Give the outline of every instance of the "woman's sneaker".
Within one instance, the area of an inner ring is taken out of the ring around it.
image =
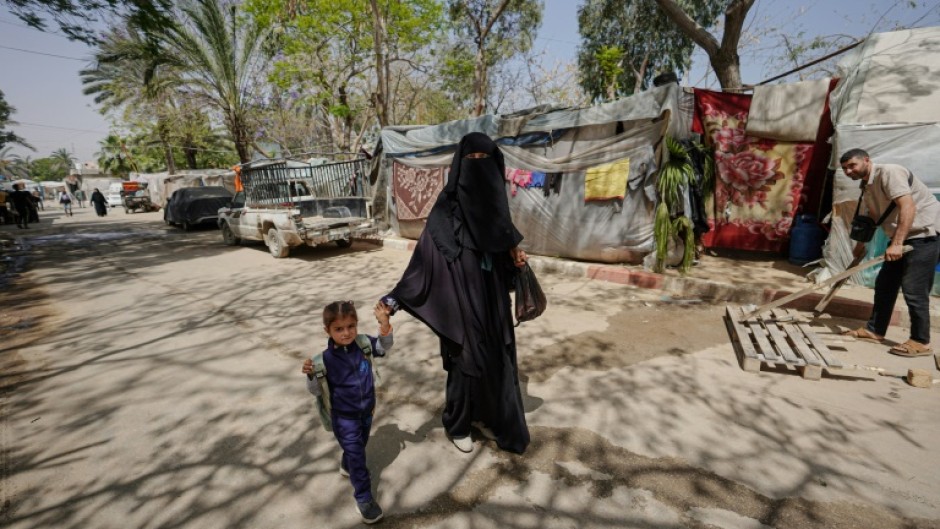
[[[468,453],[472,452],[473,448],[473,442],[470,436],[468,434],[467,436],[458,438],[451,438],[453,443],[461,452]]]
[[[367,524],[372,524],[377,522],[383,518],[383,512],[380,506],[373,500],[370,501],[361,503],[357,502],[357,506],[363,522]]]

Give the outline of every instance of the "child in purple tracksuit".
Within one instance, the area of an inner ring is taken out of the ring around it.
[[[322,353],[322,364],[329,394],[329,414],[334,435],[343,451],[340,469],[341,474],[349,477],[354,489],[354,494],[363,522],[370,524],[379,521],[384,513],[372,496],[370,476],[366,464],[366,446],[370,434],[376,400],[374,373],[372,367],[372,356],[381,357],[393,346],[392,327],[389,321],[391,309],[382,302],[376,304],[373,311],[381,329],[378,337],[358,334],[358,317],[352,301],[337,301],[326,306],[323,313],[324,326],[329,337],[327,349]],[[307,376],[307,386],[309,391],[320,398],[324,390],[316,380],[314,360],[306,359],[301,370]]]

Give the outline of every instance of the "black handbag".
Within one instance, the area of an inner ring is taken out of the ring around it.
[[[874,236],[876,230],[886,219],[894,209],[897,204],[892,200],[888,207],[877,221],[867,216],[858,214],[867,186],[866,184],[862,189],[858,202],[855,214],[851,222],[850,235],[851,239],[858,242],[865,243],[870,242]],[[913,182],[913,174],[910,172],[909,181],[909,187]]]
[[[543,313],[547,306],[547,300],[538,282],[534,273],[527,262],[520,270],[515,279],[515,316],[518,324],[525,321],[529,321],[536,318]]]

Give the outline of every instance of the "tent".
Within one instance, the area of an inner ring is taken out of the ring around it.
[[[184,170],[172,175],[165,172],[157,173],[132,173],[129,180],[147,182],[152,203],[162,208],[166,206],[166,202],[175,190],[186,187],[221,186],[235,194],[235,171],[224,169],[203,169],[199,170]]]
[[[665,133],[681,139],[688,135],[691,106],[679,104],[686,95],[675,83],[612,102],[586,108],[559,108],[539,107],[508,115],[489,115],[426,127],[387,127],[381,133],[377,192],[384,192],[388,197],[376,197],[377,216],[384,218],[398,235],[415,240],[420,235],[429,212],[446,179],[455,146],[465,134],[476,131],[486,133],[498,142],[507,162],[507,193],[514,222],[525,237],[522,246],[531,253],[605,262],[639,262],[652,248],[658,148]],[[383,211],[381,198],[388,199]]]
[[[940,27],[927,27],[871,35],[860,45],[847,54],[838,65],[839,82],[830,97],[835,132],[832,140],[834,147],[830,167],[834,170],[832,228],[824,250],[823,268],[815,272],[816,279],[821,281],[844,269],[850,261],[854,242],[848,238],[848,229],[859,196],[858,185],[842,173],[838,160],[840,154],[851,148],[864,148],[875,162],[902,164],[907,167],[935,193],[940,193],[940,171],[936,170],[937,147],[940,143]],[[870,269],[866,274],[855,276],[855,281],[870,285],[878,269]],[[869,245],[869,254],[882,253],[884,248],[875,242]],[[879,239],[884,246],[885,239],[882,235]]]

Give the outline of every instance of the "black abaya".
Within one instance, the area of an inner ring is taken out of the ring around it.
[[[464,137],[457,149],[446,186],[430,214],[427,227],[420,237],[411,260],[399,283],[390,294],[408,312],[427,324],[440,338],[443,363],[448,373],[446,400],[443,422],[449,435],[456,439],[470,434],[470,421],[482,421],[497,436],[497,445],[504,450],[522,453],[530,441],[519,386],[511,302],[509,294],[515,272],[509,253],[523,238],[511,221],[505,187],[502,154],[490,138],[477,132]],[[467,159],[470,153],[486,153],[487,158]]]
[[[96,213],[99,217],[107,215],[107,201],[103,194],[97,191],[95,191],[92,195],[90,200],[95,207]]]

